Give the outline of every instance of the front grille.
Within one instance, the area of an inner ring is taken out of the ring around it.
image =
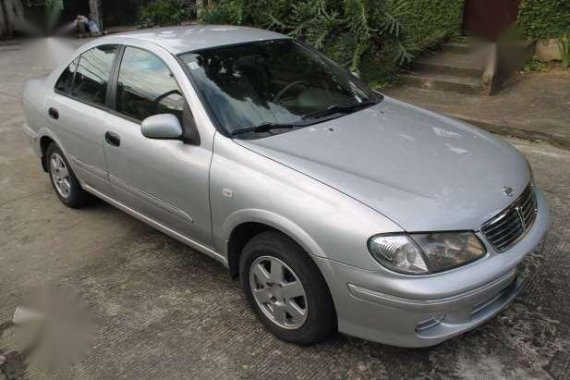
[[[507,208],[483,224],[481,230],[490,243],[497,252],[502,252],[510,248],[520,240],[532,226],[536,218],[537,210],[536,196],[533,188],[531,183],[517,199]]]

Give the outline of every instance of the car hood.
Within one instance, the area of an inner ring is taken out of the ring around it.
[[[459,230],[478,230],[484,222],[507,206],[522,192],[529,182],[530,176],[526,160],[512,146],[480,130],[444,116],[386,97],[381,103],[367,109],[342,117],[294,131],[256,140],[235,140],[241,145],[330,186],[363,203],[387,217],[408,231]],[[505,194],[505,186],[514,189],[510,196]]]

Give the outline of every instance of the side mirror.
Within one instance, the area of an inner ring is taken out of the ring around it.
[[[141,132],[143,136],[153,139],[179,139],[182,137],[183,131],[178,118],[171,114],[159,114],[144,119],[141,125]]]

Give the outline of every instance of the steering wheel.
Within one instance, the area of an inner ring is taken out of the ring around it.
[[[276,103],[278,103],[282,96],[288,91],[292,88],[299,85],[304,85],[305,87],[309,87],[309,85],[306,81],[302,80],[298,80],[292,82],[288,84],[282,89],[274,96],[273,101]]]
[[[167,92],[160,95],[153,100],[151,104],[152,104],[152,108],[153,110],[152,114],[156,114],[160,112],[161,108],[160,107],[160,102],[169,96],[175,94],[179,94],[177,95],[183,96],[181,92],[177,89],[173,89],[173,90]]]
[[[163,94],[162,94],[153,100],[153,104],[154,102],[156,106],[164,99],[169,96],[173,94],[178,94],[182,96],[183,96],[181,92],[177,89],[173,89],[173,90],[167,92]]]

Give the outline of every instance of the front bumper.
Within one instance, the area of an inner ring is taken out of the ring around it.
[[[537,188],[537,201],[538,215],[533,226],[522,240],[509,250],[499,254],[491,251],[485,258],[471,264],[446,272],[423,276],[406,276],[387,271],[376,272],[364,270],[322,258],[314,258],[329,286],[337,310],[339,332],[372,341],[398,346],[411,347],[431,346],[472,329],[490,319],[510,304],[523,288],[525,278],[520,272],[521,262],[529,253],[541,249],[549,225],[549,209],[542,193]]]

